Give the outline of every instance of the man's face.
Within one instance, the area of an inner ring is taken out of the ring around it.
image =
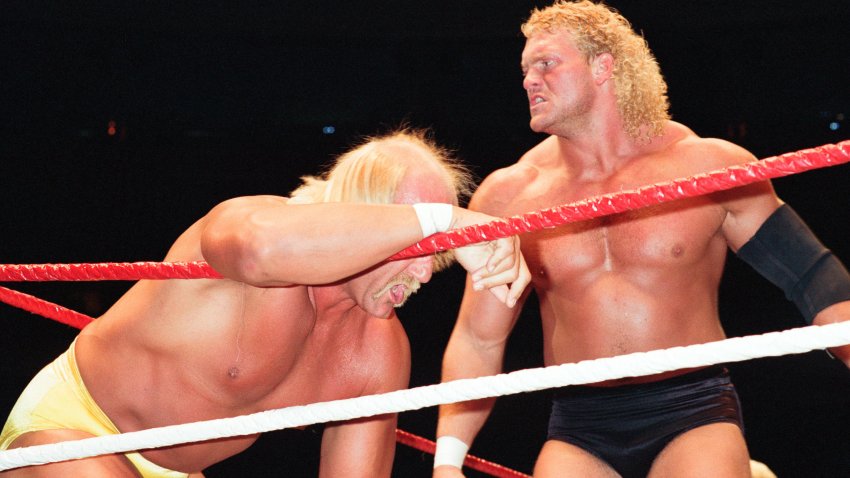
[[[372,310],[369,310],[371,314],[378,317],[388,317],[392,309],[401,307],[411,295],[418,291],[422,284],[430,280],[433,267],[433,262],[430,257],[426,257],[396,261],[380,266],[369,273],[367,277],[371,275],[367,291],[370,295],[366,302]]]
[[[402,306],[410,296],[431,279],[434,263],[433,258],[429,255],[415,258],[389,262],[376,267],[356,279],[360,305],[372,315],[378,317],[389,317],[393,309]],[[399,186],[394,199],[395,204],[413,204],[419,202],[430,202],[453,203],[452,198],[447,188],[439,186],[445,183],[445,179],[429,164],[412,166]]]
[[[586,125],[593,102],[595,91],[590,67],[584,56],[574,45],[571,35],[563,30],[556,33],[539,32],[528,38],[520,60],[524,79],[523,84],[529,101],[530,126],[533,131],[553,134],[564,134]]]

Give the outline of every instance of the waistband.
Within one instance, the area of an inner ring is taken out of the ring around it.
[[[554,391],[554,397],[573,397],[615,395],[633,392],[650,392],[657,389],[666,389],[672,387],[697,383],[716,378],[729,378],[728,368],[720,365],[713,365],[708,367],[668,378],[652,382],[635,383],[612,386],[574,385],[559,388]]]

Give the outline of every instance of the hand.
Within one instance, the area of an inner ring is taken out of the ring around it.
[[[520,239],[516,236],[509,237],[462,247],[455,250],[455,256],[460,264],[470,273],[474,290],[481,290],[487,289],[502,302],[513,308],[532,278],[520,248]],[[498,219],[483,214],[464,210],[466,214],[458,222],[472,221],[459,227],[464,227],[468,225],[488,223]]]
[[[456,467],[448,465],[437,466],[433,471],[432,478],[465,478],[465,476],[462,472],[462,470]]]

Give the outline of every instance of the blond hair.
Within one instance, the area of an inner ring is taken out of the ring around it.
[[[659,66],[643,37],[634,32],[629,22],[614,9],[601,3],[597,4],[587,0],[575,1],[559,0],[549,7],[533,10],[529,18],[520,28],[526,39],[539,32],[554,33],[565,29],[572,37],[576,46],[590,62],[599,54],[610,53],[614,59],[613,75],[618,107],[627,133],[634,138],[640,137],[643,124],[649,127],[643,132],[647,137],[660,135],[664,122],[670,119],[666,83],[661,74]]]
[[[289,194],[294,202],[320,203],[335,202],[352,202],[382,204],[393,204],[398,187],[411,167],[424,161],[429,163],[440,171],[444,179],[444,185],[451,194],[453,206],[471,194],[474,184],[470,171],[450,154],[448,150],[436,144],[426,130],[402,128],[386,134],[368,137],[357,146],[337,158],[327,171],[319,176],[303,176],[302,185]],[[453,257],[450,250],[435,255],[435,270],[440,270],[451,264]]]

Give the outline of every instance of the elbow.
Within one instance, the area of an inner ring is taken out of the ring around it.
[[[201,242],[201,251],[205,260],[209,263],[212,268],[227,278],[257,286],[268,285],[273,280],[266,266],[269,262],[273,253],[269,244],[256,229],[248,226],[224,231],[218,230],[214,227],[208,227],[204,232]]]

